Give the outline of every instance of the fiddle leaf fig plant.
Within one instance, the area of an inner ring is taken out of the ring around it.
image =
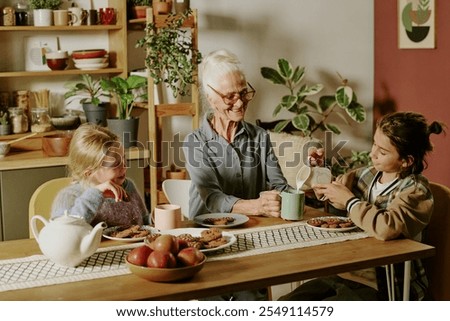
[[[163,83],[172,89],[174,97],[189,95],[190,89],[190,85],[196,81],[197,69],[198,64],[201,62],[202,56],[195,44],[191,33],[187,29],[182,27],[185,21],[193,11],[189,10],[182,14],[178,14],[172,13],[168,15],[163,26],[157,26],[156,23],[148,23],[145,29],[145,36],[137,41],[136,47],[144,48],[146,51],[145,63],[150,75],[153,79],[155,84]]]
[[[337,125],[329,122],[328,118],[333,113],[340,116],[344,121],[348,122],[342,113],[343,110],[353,121],[360,123],[364,122],[366,118],[366,112],[364,107],[357,101],[357,97],[354,91],[348,84],[347,79],[344,79],[338,74],[341,80],[341,84],[336,90],[334,95],[328,95],[320,96],[317,102],[311,99],[323,89],[323,84],[318,84],[308,85],[304,83],[306,68],[298,66],[293,67],[291,63],[282,57],[278,62],[278,68],[262,67],[260,71],[262,76],[274,84],[283,86],[288,90],[288,94],[282,97],[280,101],[273,111],[273,116],[277,117],[282,110],[287,110],[293,114],[292,118],[278,121],[273,130],[276,132],[280,132],[291,124],[305,136],[312,137],[313,133],[319,130],[325,131],[329,130],[336,134],[340,134],[341,131]]]

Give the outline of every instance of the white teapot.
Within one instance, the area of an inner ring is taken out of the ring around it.
[[[75,267],[80,264],[83,260],[91,256],[98,248],[101,240],[103,229],[106,228],[106,223],[102,222],[93,227],[80,217],[68,215],[66,210],[64,215],[50,220],[49,221],[40,215],[36,215],[31,218],[30,223],[31,229],[42,252],[45,256],[53,262],[59,265],[71,267]],[[39,231],[36,224],[39,219],[45,226]]]

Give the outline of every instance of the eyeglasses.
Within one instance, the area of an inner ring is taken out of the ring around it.
[[[243,101],[244,102],[248,102],[253,99],[256,93],[256,90],[252,87],[250,83],[247,82],[247,85],[252,89],[248,91],[247,87],[240,92],[236,92],[225,95],[221,93],[208,84],[209,89],[210,88],[217,94],[222,98],[223,102],[227,105],[234,105],[238,100],[239,99]]]

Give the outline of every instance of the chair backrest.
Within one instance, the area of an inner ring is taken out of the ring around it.
[[[53,179],[44,183],[37,188],[32,195],[29,204],[29,222],[34,215],[39,215],[47,219],[50,219],[51,213],[51,209],[53,201],[59,191],[70,184],[73,178],[68,177],[59,178]],[[35,238],[30,228],[29,234],[30,238]]]
[[[450,223],[450,188],[440,184],[430,182],[430,186],[434,199],[434,208],[431,220],[424,233],[424,243],[434,246],[436,249],[436,255],[424,260],[425,269],[430,283],[430,299],[435,300],[450,300]]]
[[[162,183],[162,188],[165,195],[169,203],[173,204],[180,205],[182,213],[184,217],[189,218],[189,191],[191,184],[191,180],[183,179],[165,179]]]

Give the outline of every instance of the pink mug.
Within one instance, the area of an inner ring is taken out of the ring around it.
[[[100,8],[99,11],[99,19],[101,24],[108,25],[112,25],[116,24],[116,13],[114,8],[109,8],[111,7],[107,8]]]

